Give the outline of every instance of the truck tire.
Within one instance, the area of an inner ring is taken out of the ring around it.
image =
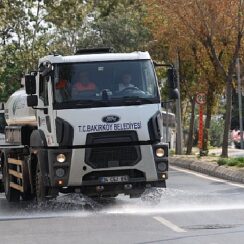
[[[28,157],[25,157],[24,160],[24,164],[22,166],[22,172],[24,180],[23,183],[24,188],[24,192],[22,193],[21,194],[21,198],[25,201],[30,201],[34,199],[35,198],[35,194],[32,193],[31,187],[32,183],[31,184],[30,177],[31,177],[29,172],[28,165],[28,161],[27,163]]]
[[[4,160],[3,155],[1,155],[0,164],[0,174],[2,174],[2,178],[0,180],[0,193],[4,192],[4,187],[3,172],[3,158]]]
[[[35,195],[29,192],[24,192],[26,193],[21,193],[21,197],[23,200],[24,201],[30,201],[34,199],[35,197]]]
[[[43,178],[41,173],[40,166],[39,162],[37,162],[35,178],[35,188],[36,198],[37,202],[42,202],[47,200],[48,192],[49,189],[44,184]]]
[[[8,167],[7,160],[5,160],[4,165],[3,175],[4,185],[5,195],[8,202],[18,202],[20,199],[20,192],[17,190],[10,187],[10,177],[8,173]]]

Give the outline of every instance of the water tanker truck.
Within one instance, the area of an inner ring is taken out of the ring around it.
[[[11,95],[5,106],[5,116],[7,124],[5,128],[5,135],[6,145],[1,145],[1,166],[3,173],[3,182],[6,198],[9,202],[36,198],[39,201],[55,197],[60,193],[75,192],[97,197],[101,196],[108,197],[124,194],[134,197],[139,197],[147,188],[166,187],[166,180],[168,176],[168,144],[162,142],[162,125],[160,93],[153,63],[148,52],[118,53],[111,53],[107,50],[96,50],[92,49],[72,56],[50,55],[39,59],[38,70],[25,76],[25,86]],[[130,84],[124,84],[120,90],[124,74],[129,75]],[[175,87],[174,79],[169,75],[169,85],[172,94]],[[82,74],[87,76],[87,81],[82,81]]]

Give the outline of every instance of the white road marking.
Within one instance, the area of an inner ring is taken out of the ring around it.
[[[162,217],[156,217],[158,216],[154,217],[153,218],[162,224],[174,231],[179,233],[183,233],[187,231],[174,224],[168,220],[166,220],[166,219]]]
[[[174,166],[170,166],[171,169],[179,171],[190,174],[194,175],[201,178],[210,180],[212,181],[225,183],[229,185],[241,188],[244,188],[244,184],[234,183],[233,183],[229,181],[213,177],[214,176],[208,176],[201,173],[191,171],[191,170],[184,169]]]

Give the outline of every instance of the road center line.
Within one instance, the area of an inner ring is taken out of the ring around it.
[[[182,172],[194,175],[201,178],[217,182],[220,182],[225,183],[231,186],[239,187],[240,188],[244,188],[244,185],[243,184],[233,183],[226,180],[217,178],[210,176],[205,175],[201,173],[191,171],[191,170],[184,169],[174,166],[170,166],[171,169]]]
[[[174,224],[168,220],[164,219],[166,218],[160,217],[155,216],[154,218],[153,216],[153,218],[162,224],[174,231],[180,233],[186,232],[187,231]]]

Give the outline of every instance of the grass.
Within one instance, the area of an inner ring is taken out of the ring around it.
[[[218,161],[218,165],[234,166],[242,168],[243,166],[244,168],[244,157],[239,157],[235,158],[230,158],[228,159],[224,158],[220,158]]]

